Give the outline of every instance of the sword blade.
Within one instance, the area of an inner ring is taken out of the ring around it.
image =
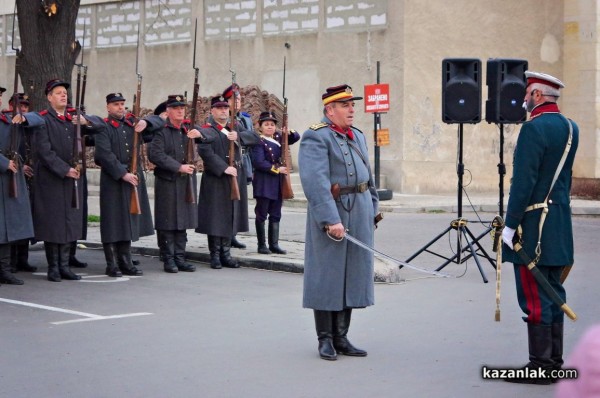
[[[412,269],[416,271],[433,275],[447,278],[452,276],[447,274],[432,270],[428,270],[399,260],[379,251],[373,248],[349,234],[347,232],[344,237],[349,241],[362,248],[380,257],[382,257],[399,265]]]

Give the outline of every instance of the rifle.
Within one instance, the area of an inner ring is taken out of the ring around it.
[[[16,52],[14,81],[13,92],[13,110],[12,114],[13,116],[17,113],[21,114],[19,102],[18,90],[19,72],[19,63],[21,54],[19,49],[14,47],[14,33],[15,17],[13,14],[13,42],[11,45]],[[18,151],[19,141],[19,126],[14,123],[11,126],[10,140],[8,158],[14,162],[18,170],[20,168],[20,164]],[[11,179],[9,187],[9,198],[18,198],[17,172],[11,172]],[[15,4],[15,15],[16,13],[16,2]]]
[[[142,81],[142,76],[138,69],[139,43],[139,25],[138,28],[138,48],[136,51],[136,64],[137,86],[136,93],[134,97],[133,113],[135,117],[135,122],[133,128],[133,144],[130,167],[129,171],[137,177],[138,161],[139,135],[135,130],[139,119],[141,107]],[[142,214],[140,204],[138,187],[132,185],[130,200],[130,214],[135,214],[137,215]]]
[[[76,101],[76,116],[77,118],[75,138],[73,142],[73,158],[72,162],[73,166],[80,174],[80,176],[85,173],[85,158],[84,145],[82,142],[82,138],[80,118],[82,113],[81,109],[82,91],[82,76],[81,71],[84,66],[83,63],[84,50],[85,28],[84,29],[81,50],[81,61],[77,66]],[[80,209],[79,190],[78,179],[73,179],[72,202],[72,208]],[[87,67],[86,69],[86,76],[87,74]]]
[[[197,28],[197,20],[196,18],[193,58],[194,79],[193,94],[190,116],[190,128],[194,127],[196,120],[197,108],[199,89],[199,85],[198,81],[199,77],[199,69],[196,65],[196,50]],[[188,174],[188,181],[186,187],[185,199],[187,203],[196,203],[196,200],[194,192],[194,180],[193,175],[197,172],[194,170],[193,174]],[[194,164],[194,160],[195,140],[188,138],[185,156],[185,164]]]
[[[285,95],[285,84],[286,62],[286,58],[284,55],[283,80],[283,94],[284,104],[282,122],[282,148],[281,165],[287,168],[288,172],[282,176],[282,199],[293,199],[294,195],[291,183],[291,178],[289,173],[289,169],[291,165],[291,156],[289,148],[288,114],[287,105],[288,107],[288,101]]]
[[[230,108],[231,117],[230,118],[230,125],[229,127],[230,131],[234,131],[235,127],[237,111],[236,106],[238,92],[237,85],[235,81],[235,72],[231,69],[232,77],[233,97],[232,104]],[[240,192],[238,183],[237,176],[231,176],[231,191],[230,200],[240,200]],[[235,141],[229,141],[229,167],[235,167],[235,153],[236,155]]]

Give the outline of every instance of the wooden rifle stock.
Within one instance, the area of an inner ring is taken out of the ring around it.
[[[130,167],[130,173],[134,174],[137,177],[139,150],[139,134],[134,130],[139,120],[140,107],[142,76],[138,74],[138,80],[136,93],[134,103],[133,113],[136,119],[134,126],[133,137],[132,151]],[[130,204],[130,214],[134,214],[137,215],[142,214],[140,204],[138,187],[132,185],[131,189]]]
[[[282,166],[287,167],[287,173],[282,176],[282,183],[281,187],[282,191],[282,198],[285,200],[294,198],[294,195],[291,182],[290,170],[291,162],[291,156],[289,148],[288,114],[287,111],[287,99],[284,97],[283,121],[282,126],[282,153],[281,162]]]
[[[232,98],[231,114],[230,121],[230,131],[235,131],[235,126],[237,111],[236,107],[237,95],[239,95],[236,88],[234,83],[234,90]],[[239,200],[241,199],[237,176],[231,176],[231,189],[230,200]],[[229,166],[237,168],[235,162],[235,153],[236,155],[235,141],[229,141]]]
[[[18,198],[17,174],[20,167],[20,161],[18,152],[19,140],[19,132],[20,126],[13,123],[11,127],[9,150],[9,159],[13,161],[17,168],[17,172],[11,172],[11,178],[9,188],[9,198]],[[15,70],[13,93],[13,110],[12,115],[21,114],[19,101],[18,90],[19,69],[20,53],[19,49],[16,49]]]

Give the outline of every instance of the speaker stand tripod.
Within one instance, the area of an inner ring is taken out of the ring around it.
[[[473,257],[484,282],[488,284],[488,280],[479,260],[479,256],[487,259],[494,268],[496,267],[495,260],[488,254],[479,241],[491,231],[491,227],[486,227],[485,231],[479,235],[475,236],[469,228],[467,220],[462,218],[462,206],[463,184],[464,167],[463,160],[463,123],[459,123],[459,135],[458,139],[459,153],[457,169],[458,181],[457,201],[458,203],[458,218],[452,221],[449,226],[432,240],[407,259],[406,262],[409,263],[414,259],[424,252],[432,254],[446,260],[443,264],[438,267],[435,271],[439,271],[451,263],[461,264]],[[457,230],[456,253],[451,257],[447,257],[430,249],[430,247],[445,235],[453,230]]]

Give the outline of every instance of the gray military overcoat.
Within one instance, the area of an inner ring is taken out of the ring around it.
[[[378,196],[369,169],[366,139],[361,131],[353,128],[354,138],[351,145],[345,135],[336,132],[330,128],[328,119],[324,118],[322,124],[312,126],[303,134],[299,151],[299,169],[303,190],[308,200],[304,272],[304,284],[303,307],[320,310],[337,311],[347,308],[358,308],[374,305],[374,285],[373,254],[345,240],[338,242],[330,239],[323,229],[327,225],[342,223],[351,235],[369,245],[373,246],[374,226],[374,217],[378,208]],[[342,195],[338,201],[334,200],[330,190],[332,184],[337,183],[341,186],[352,186],[364,182],[369,182],[369,189],[365,192]]]
[[[131,165],[134,131],[134,115],[129,115],[120,121],[112,118],[105,119],[106,129],[95,136],[95,161],[101,168],[100,188],[101,242],[106,243],[125,241],[137,241],[140,237],[153,235],[154,231],[151,211],[142,164],[141,151],[138,147],[137,175],[139,183],[137,187],[141,214],[130,214],[130,202],[132,190],[132,185],[121,179],[129,170]],[[153,134],[146,132],[138,142],[151,140]]]
[[[236,145],[235,160],[238,164],[237,173],[237,178],[240,195],[240,200],[234,201],[230,199],[231,187],[231,177],[223,173],[229,165],[229,140],[220,130],[218,125],[210,116],[208,124],[202,126],[201,133],[207,138],[198,147],[198,151],[203,161],[204,169],[202,176],[198,204],[198,225],[196,232],[219,237],[230,237],[239,232],[248,231],[247,177],[243,167],[239,167],[241,159],[240,143],[245,146],[252,146],[260,143],[260,137],[252,131],[246,129],[239,123],[237,124],[238,138]]]
[[[79,209],[72,207],[72,197],[74,190],[74,179],[65,176],[74,164],[74,145],[76,129],[69,116],[66,120],[61,120],[54,109],[49,108],[39,113],[26,116],[29,127],[34,129],[35,150],[33,215],[35,236],[36,240],[62,244],[70,243],[82,238],[85,234],[84,217],[86,205],[84,193],[85,187],[84,174],[78,181],[77,191],[80,205]],[[101,130],[104,125],[99,117],[84,115],[91,125],[85,129],[96,132]]]
[[[9,149],[11,142],[11,123],[3,114],[0,123],[0,193],[0,218],[3,220],[0,223],[0,244],[4,244],[15,241],[29,238],[33,236],[33,228],[28,189],[25,182],[25,178],[21,166],[16,175],[16,181],[17,193],[16,197],[9,197],[9,190],[13,173],[8,169],[9,159],[6,155],[9,155]],[[15,137],[18,139],[23,136],[20,127]],[[15,143],[14,148],[19,148],[18,143]]]
[[[159,116],[151,116],[145,119],[149,124],[147,129],[155,134],[149,146],[148,156],[150,161],[156,165],[154,170],[155,180],[155,230],[180,230],[192,229],[197,226],[197,204],[186,202],[186,189],[190,175],[178,173],[180,165],[184,164],[186,147],[189,139],[186,134],[184,126],[177,128],[168,119],[164,122]],[[194,197],[197,197],[196,187],[198,183],[195,172],[192,176],[193,181]]]

